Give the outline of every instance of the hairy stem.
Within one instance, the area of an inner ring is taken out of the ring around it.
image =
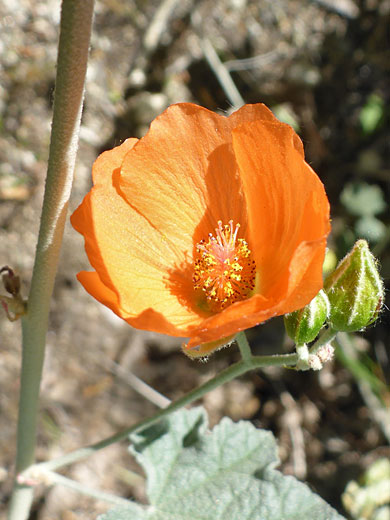
[[[105,502],[124,507],[128,506],[132,503],[130,501],[120,497],[107,492],[91,488],[57,473],[49,471],[42,472],[42,479],[46,479],[51,485],[58,484],[73,490],[79,493]]]
[[[94,0],[75,1],[71,0],[63,0],[62,8],[53,119],[48,168],[38,241],[28,303],[28,311],[22,320],[23,346],[17,444],[16,473],[21,473],[34,462],[39,391],[43,364],[50,302],[58,260],[73,177],[84,92],[84,87],[92,21]],[[9,512],[8,520],[24,520],[28,518],[33,496],[33,488],[19,483],[16,479]]]
[[[246,336],[245,332],[239,332],[236,337],[235,340],[237,343],[239,347],[242,358],[244,362],[250,362],[252,358],[252,354],[249,343]]]
[[[318,339],[314,344],[309,350],[310,354],[316,354],[319,349],[323,346],[331,342],[336,337],[337,333],[338,332],[331,327],[328,327],[330,328],[324,330],[320,335]]]
[[[191,391],[175,401],[165,408],[158,411],[152,416],[138,423],[99,442],[83,448],[74,451],[56,459],[36,465],[31,468],[31,474],[41,469],[48,470],[54,470],[73,463],[85,458],[102,449],[126,438],[131,434],[136,432],[155,423],[162,418],[175,411],[190,404],[204,396],[208,392],[237,377],[249,371],[268,366],[292,366],[296,364],[297,360],[297,354],[285,354],[283,355],[261,356],[252,356],[248,361],[241,361],[225,369],[213,378],[197,388]]]
[[[241,332],[237,335],[236,340],[239,346],[243,360],[227,368],[202,385],[186,394],[166,407],[158,411],[154,415],[103,440],[91,445],[79,449],[53,460],[35,465],[32,470],[40,471],[40,468],[47,470],[55,470],[83,459],[102,449],[122,440],[126,438],[131,434],[136,432],[155,423],[165,416],[183,407],[188,405],[201,398],[208,392],[222,385],[247,372],[260,368],[271,366],[295,366],[298,361],[298,354],[287,354],[264,356],[255,356],[251,354],[250,347],[244,332]],[[336,332],[331,329],[326,329],[311,348],[310,352],[314,353],[323,345],[334,339]]]

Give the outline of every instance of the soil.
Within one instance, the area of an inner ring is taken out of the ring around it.
[[[361,112],[375,95],[389,107],[388,75],[390,62],[386,34],[390,10],[389,0],[186,0],[171,2],[172,8],[159,27],[159,0],[99,0],[96,7],[80,142],[70,209],[75,209],[91,186],[91,165],[98,154],[130,136],[142,136],[153,118],[171,103],[188,100],[222,113],[230,112],[232,102],[207,58],[206,48],[214,48],[246,103],[263,102],[298,126],[309,162],[323,180],[332,206],[333,230],[329,245],[341,258],[356,237],[356,218],[339,199],[343,189],[350,181],[378,186],[388,206],[376,217],[388,231],[374,244],[386,284],[390,275],[389,225],[390,171],[386,162],[389,114],[385,107],[376,128],[362,131]],[[153,413],[157,407],[135,391],[126,374],[133,373],[170,399],[175,399],[239,359],[236,346],[218,352],[206,364],[191,361],[180,352],[181,340],[133,329],[87,295],[74,276],[78,271],[89,268],[82,238],[67,224],[53,297],[42,386],[37,459],[46,460],[101,439]],[[279,444],[282,471],[303,480],[346,517],[340,498],[349,480],[357,480],[373,461],[390,455],[390,449],[369,388],[337,358],[319,372],[304,373],[271,368],[241,377],[204,397],[212,426],[226,414],[235,420],[246,419],[274,432]],[[23,292],[27,297],[33,263],[47,163],[58,38],[59,2],[52,0],[0,0],[0,265],[11,265],[22,278]],[[11,323],[0,313],[0,514],[5,513],[12,483],[21,354],[20,323]],[[144,483],[130,484],[125,470],[141,472],[121,443],[67,469],[64,474],[94,487],[145,501]],[[381,384],[379,407],[384,410],[390,406],[389,371],[390,319],[386,305],[378,324],[354,339],[354,354],[360,364],[370,359],[370,370]],[[38,490],[31,519],[92,520],[108,506],[59,487]],[[255,353],[291,352],[293,346],[285,336],[281,317],[249,331],[248,336]]]

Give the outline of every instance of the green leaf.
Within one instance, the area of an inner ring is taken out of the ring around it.
[[[360,216],[371,216],[380,213],[386,209],[386,203],[384,199],[383,192],[378,185],[372,185],[362,182],[354,182],[346,185],[341,194],[340,199],[342,203],[346,208],[350,214]]]
[[[136,509],[113,510],[99,517],[99,520],[310,520],[339,520],[343,518],[305,485],[292,477],[284,475],[274,469],[278,462],[276,443],[272,433],[257,429],[247,421],[234,423],[226,417],[210,432],[207,426],[207,417],[202,407],[189,410],[182,410],[172,415],[164,421],[132,437],[133,443],[131,450],[147,474],[147,492],[151,505]]]
[[[376,94],[369,95],[369,97],[365,105],[361,110],[359,118],[362,129],[364,134],[369,135],[373,133],[378,127],[383,118],[385,104],[382,98]]]

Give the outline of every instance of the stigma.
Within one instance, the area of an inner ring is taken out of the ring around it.
[[[236,301],[247,299],[255,287],[256,266],[246,240],[238,237],[240,225],[233,226],[233,222],[231,219],[227,225],[223,225],[221,221],[218,221],[218,226],[215,230],[215,237],[211,232],[207,240],[201,240],[196,247],[196,256],[194,264],[193,284],[195,289],[204,291],[208,303],[211,310],[216,311],[222,310]]]

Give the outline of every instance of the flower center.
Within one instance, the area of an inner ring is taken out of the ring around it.
[[[236,224],[234,229],[232,219],[228,225],[222,225],[222,221],[218,221],[218,226],[215,231],[215,236],[210,232],[208,241],[202,240],[196,246],[197,257],[194,263],[193,285],[195,289],[201,289],[205,294],[208,302],[212,310],[219,311],[233,303],[247,298],[255,285],[255,272],[256,268],[251,252],[245,239],[237,238],[240,225]]]

